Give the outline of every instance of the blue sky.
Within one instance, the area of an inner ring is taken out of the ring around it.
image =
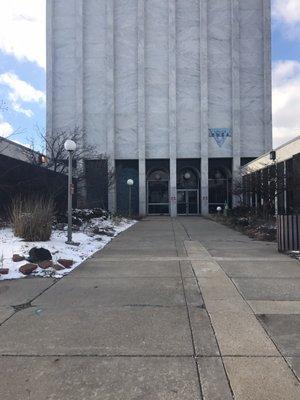
[[[5,136],[25,144],[29,144],[37,138],[36,130],[45,131],[45,100],[46,81],[45,42],[45,0],[0,0],[0,135]],[[273,131],[274,147],[300,134],[300,0],[272,0],[272,40],[273,76]],[[36,149],[40,144],[37,140]]]

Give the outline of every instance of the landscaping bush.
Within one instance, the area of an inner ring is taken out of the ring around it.
[[[100,208],[94,208],[90,209],[75,209],[72,214],[73,218],[81,220],[83,222],[88,222],[92,219],[97,218],[108,219],[110,215],[111,214],[107,211]]]
[[[277,236],[276,222],[275,218],[271,219],[271,218],[267,221],[260,218],[250,209],[242,208],[231,210],[228,216],[222,215],[211,215],[210,217],[216,221],[239,231],[240,232],[245,234],[254,239],[264,241],[275,241]],[[245,214],[249,216],[240,216]]]
[[[47,241],[50,239],[52,231],[52,226],[54,211],[54,203],[52,199],[34,196],[32,197],[18,197],[13,201],[11,209],[11,220],[13,227],[14,235],[28,241]]]
[[[79,230],[83,227],[88,224],[94,219],[108,220],[114,216],[108,211],[104,210],[100,208],[93,208],[91,209],[73,209],[72,214],[72,225],[74,230]],[[55,218],[54,225],[54,229],[64,230],[68,222],[68,218],[67,214],[57,214]]]

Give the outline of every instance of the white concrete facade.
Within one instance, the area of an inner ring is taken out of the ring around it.
[[[38,163],[39,159],[43,157],[43,154],[35,151],[25,146],[13,141],[6,138],[0,137],[0,154],[18,160],[29,163],[33,162]],[[42,164],[42,159],[41,162]]]
[[[111,164],[116,160],[138,160],[139,170],[139,209],[141,214],[146,214],[146,159],[168,159],[170,167],[170,198],[175,199],[177,178],[176,163],[178,159],[201,159],[201,193],[202,213],[208,213],[208,159],[213,158],[233,158],[233,175],[239,170],[241,158],[254,158],[272,148],[271,94],[271,32],[270,0],[47,0],[47,132],[54,133],[64,129],[82,128],[87,132],[86,140],[100,152],[107,155]],[[110,209],[115,209],[115,191],[112,187],[109,194]],[[176,201],[170,201],[170,215],[176,215]],[[217,135],[226,135],[223,139]]]

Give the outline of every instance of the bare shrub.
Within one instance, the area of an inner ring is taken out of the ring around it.
[[[27,241],[47,241],[50,239],[52,231],[52,226],[54,211],[54,204],[52,199],[34,196],[32,197],[19,197],[14,200],[11,209],[11,220],[15,236],[22,238]]]

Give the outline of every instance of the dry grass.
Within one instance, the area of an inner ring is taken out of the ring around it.
[[[52,199],[34,196],[35,197],[18,197],[13,201],[11,209],[11,220],[15,236],[22,238],[27,241],[47,241],[51,238],[54,209],[54,204]]]

